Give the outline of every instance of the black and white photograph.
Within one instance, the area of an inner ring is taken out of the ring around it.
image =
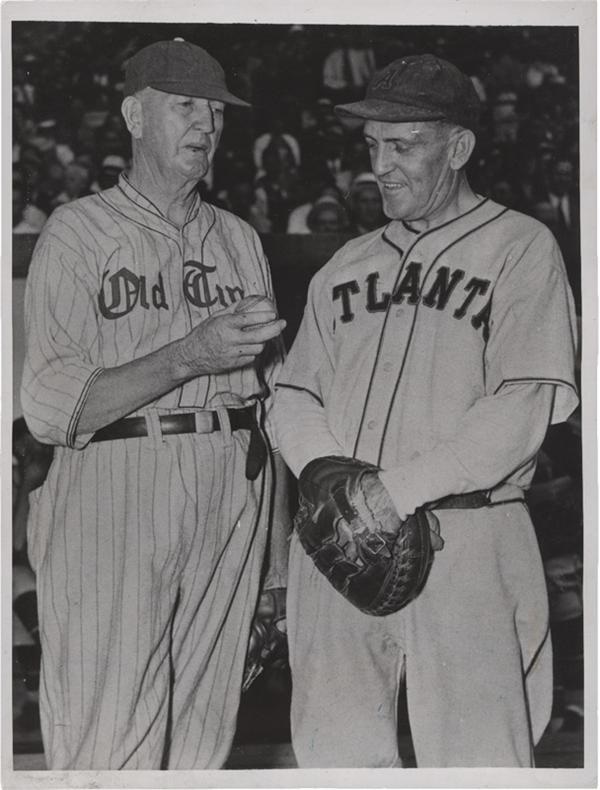
[[[595,787],[597,783],[597,497],[596,6],[594,2],[448,2],[347,7],[331,0],[312,10],[285,3],[85,3],[36,1],[2,6],[3,257],[2,278],[2,782],[5,787]],[[6,191],[12,177],[12,231]]]

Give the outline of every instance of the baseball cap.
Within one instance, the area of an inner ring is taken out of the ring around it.
[[[200,47],[180,39],[169,41],[159,41],[145,47],[132,56],[126,63],[125,72],[124,95],[128,96],[148,87],[164,92],[201,98],[219,100],[229,104],[250,107],[249,103],[235,96],[228,91],[223,68],[210,54]]]
[[[335,110],[338,115],[391,122],[446,120],[473,130],[477,128],[480,106],[480,102],[470,78],[449,62],[430,54],[401,57],[375,73],[369,83],[365,100],[336,106]]]

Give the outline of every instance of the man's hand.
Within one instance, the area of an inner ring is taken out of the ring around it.
[[[210,317],[198,325],[176,345],[175,364],[179,367],[184,377],[211,374],[239,368],[251,364],[262,351],[266,343],[279,335],[286,325],[285,321],[277,318],[277,313],[269,299],[256,300],[245,310],[242,301]]]
[[[105,368],[93,381],[83,407],[78,426],[78,433],[88,434],[128,414],[194,377],[243,367],[252,363],[270,339],[277,337],[285,326],[285,321],[278,319],[272,302],[266,298],[253,296],[245,299],[215,314],[196,326],[189,334],[141,357],[113,368]]]
[[[285,666],[288,660],[286,608],[286,588],[274,588],[265,591],[261,594],[251,628],[242,684],[242,691],[246,691],[267,666],[280,669]]]

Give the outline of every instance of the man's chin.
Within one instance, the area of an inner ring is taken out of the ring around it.
[[[403,221],[409,221],[409,216],[410,212],[403,208],[398,206],[391,207],[384,207],[384,213],[386,217],[393,220]]]

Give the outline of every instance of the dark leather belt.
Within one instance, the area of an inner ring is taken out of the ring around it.
[[[148,436],[146,417],[131,417],[120,419],[96,431],[91,441],[93,442],[140,437]],[[197,433],[195,413],[178,414],[161,415],[159,419],[162,435],[168,435],[192,433]],[[244,409],[226,409],[229,419],[232,431],[243,429],[251,430],[256,421],[252,407]],[[207,412],[212,421],[209,432],[220,431],[220,425],[217,411]]]
[[[524,502],[523,497],[517,497],[510,499],[498,501],[491,501],[489,494],[483,491],[476,491],[468,493],[455,495],[450,495],[434,502],[426,505],[428,510],[447,509],[476,509],[486,507],[490,507],[501,504],[507,504],[511,502]]]
[[[246,475],[249,480],[255,480],[266,461],[267,450],[256,419],[253,406],[240,409],[226,409],[232,431],[247,430],[251,432],[247,456]],[[214,411],[200,413],[206,429],[199,431],[195,413],[159,415],[160,428],[163,435],[198,433],[210,433],[221,430],[218,413]],[[130,417],[120,419],[96,431],[90,442],[97,442],[133,438],[140,438],[148,436],[147,423],[145,417]]]
[[[450,495],[427,505],[427,509],[475,509],[488,506],[490,502],[488,495],[482,491],[477,491],[464,494]]]

